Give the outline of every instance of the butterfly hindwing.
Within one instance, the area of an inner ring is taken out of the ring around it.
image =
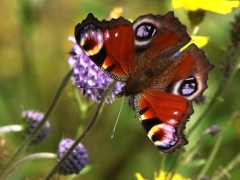
[[[177,148],[188,143],[183,134],[183,129],[185,129],[185,124],[190,116],[193,112],[193,110],[190,102],[184,98],[179,96],[174,95],[166,92],[155,90],[151,90],[134,96],[134,107],[136,111],[142,125],[148,136],[155,146],[160,150],[167,153],[171,153]]]
[[[167,90],[172,93],[183,97],[190,100],[193,100],[198,97],[202,95],[203,91],[207,88],[207,84],[206,82],[208,78],[208,74],[214,67],[209,61],[206,56],[204,51],[199,49],[195,44],[191,44],[177,56],[176,62],[165,72],[165,74],[172,73],[173,73],[171,81],[172,82],[168,85]],[[158,81],[157,78],[156,81]]]

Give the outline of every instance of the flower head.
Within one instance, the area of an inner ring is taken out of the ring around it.
[[[154,174],[154,180],[171,180],[169,179],[174,180],[190,180],[190,178],[184,178],[179,174],[174,174],[172,178],[172,176],[171,172],[167,174],[166,172],[162,171],[160,171],[159,174],[156,172]],[[141,175],[140,173],[135,173],[135,178],[136,176],[137,180],[145,180]]]
[[[193,43],[199,47],[197,48],[202,48],[204,46],[208,43],[209,37],[203,36],[192,36],[194,37],[190,37],[192,38],[191,41],[182,48],[181,49],[180,51],[182,51],[188,47],[189,45]]]
[[[61,174],[65,175],[72,174],[79,174],[79,173],[85,166],[88,162],[88,154],[84,146],[80,143],[72,152],[65,162],[62,164],[58,172]],[[67,151],[72,145],[75,141],[71,139],[67,138],[65,139],[64,139],[59,143],[58,154],[58,161],[62,160],[61,159]]]
[[[27,136],[31,134],[36,128],[42,120],[44,118],[44,114],[40,112],[30,110],[26,110],[22,112],[22,117],[26,120],[25,129],[25,135]],[[48,120],[36,137],[32,140],[31,144],[35,144],[39,142],[44,140],[47,136],[49,132],[50,128],[50,124]]]
[[[121,7],[115,7],[109,14],[107,18],[105,19],[111,20],[112,18],[116,19],[119,18],[119,17],[121,14],[123,10],[123,8]]]
[[[232,10],[232,8],[240,6],[239,5],[239,1],[217,0],[172,0],[172,7],[176,9],[182,7],[188,11],[188,17],[193,27],[196,26],[202,22],[205,16],[205,12],[208,11],[215,12],[213,13],[225,14],[230,13]]]
[[[98,103],[100,100],[107,86],[114,80],[111,78],[94,64],[76,43],[76,41],[74,37],[69,37],[69,40],[75,44],[72,47],[71,55],[68,60],[69,64],[74,66],[73,76],[75,80],[76,86],[81,90],[83,95],[87,94],[89,98],[92,98],[92,100]],[[116,95],[121,89],[123,85],[123,83],[118,82],[113,89],[111,95],[109,95],[106,102],[111,104],[114,100],[114,95]]]
[[[221,130],[219,126],[215,124],[212,124],[209,128],[208,127],[206,131],[210,133],[209,134],[213,135],[211,136],[216,136]]]
[[[178,9],[176,8],[185,7],[183,8],[189,11],[196,11],[200,10],[207,11],[211,11],[215,13],[224,14],[230,13],[232,10],[232,8],[240,6],[239,5],[239,1],[233,0],[234,1],[224,0],[172,0],[172,4],[173,8]]]
[[[203,36],[193,36],[189,44],[188,45],[191,43],[197,44],[196,45],[200,48],[201,48],[207,44],[209,39],[209,37]]]

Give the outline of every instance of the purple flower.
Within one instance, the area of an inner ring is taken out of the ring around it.
[[[44,118],[44,114],[40,112],[29,110],[24,110],[22,113],[22,117],[26,120],[25,129],[25,133],[26,137],[32,133],[42,120]],[[46,121],[45,125],[43,127],[36,137],[32,140],[30,144],[35,144],[39,142],[44,140],[47,136],[49,132],[50,128],[50,124],[49,121]]]
[[[75,44],[73,45],[70,53],[71,55],[68,60],[68,63],[73,66],[74,70],[73,71],[73,78],[74,76],[76,86],[81,90],[83,95],[87,94],[89,98],[92,98],[92,100],[98,103],[99,103],[105,90],[108,86],[113,80],[112,78],[111,78],[92,62],[89,58],[81,49],[76,43],[76,41],[74,37],[69,37],[69,41],[70,41]],[[121,89],[124,83],[118,82],[113,89],[111,94],[107,97],[106,103],[112,103],[114,100],[114,95],[116,95]]]
[[[64,175],[73,174],[79,174],[79,173],[85,166],[88,162],[88,154],[84,146],[80,143],[72,152],[69,156],[61,166],[58,171],[59,173]],[[58,156],[58,161],[62,160],[61,159],[67,151],[72,145],[75,141],[71,139],[67,138],[65,139],[64,139],[59,143]]]

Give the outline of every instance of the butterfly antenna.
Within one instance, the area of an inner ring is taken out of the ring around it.
[[[111,136],[112,139],[114,136],[115,131],[116,127],[117,124],[120,116],[123,105],[124,99],[125,96],[123,96],[122,102],[120,108],[117,119],[114,126]]]

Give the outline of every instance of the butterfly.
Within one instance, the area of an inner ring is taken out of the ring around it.
[[[208,74],[214,67],[207,58],[204,51],[199,49],[195,44],[190,44],[185,50],[179,50],[192,40],[188,34],[184,25],[175,17],[173,12],[171,11],[164,15],[153,15],[151,14],[140,16],[132,23],[122,17],[108,21],[104,20],[100,21],[90,13],[85,20],[75,26],[75,38],[77,43],[90,59],[106,73],[114,79],[125,83],[118,96],[131,96],[133,99],[133,107],[140,122],[148,137],[152,141],[156,148],[165,153],[171,153],[177,148],[188,143],[183,133],[185,125],[193,111],[192,102],[195,98],[200,97],[207,86],[206,82],[208,78]]]

